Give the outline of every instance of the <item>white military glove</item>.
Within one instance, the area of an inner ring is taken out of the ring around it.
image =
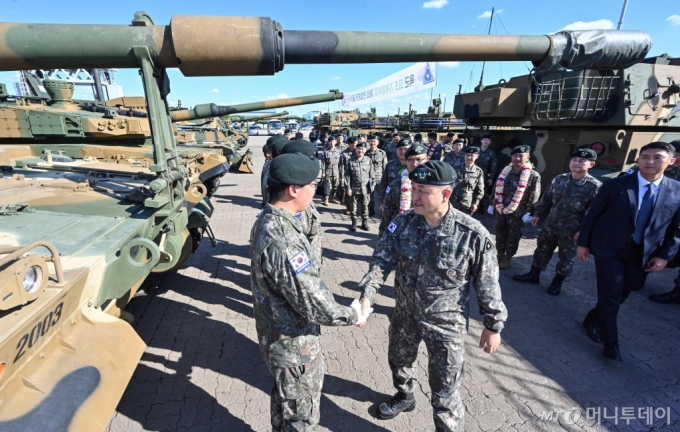
[[[358,317],[356,325],[358,325],[362,324],[368,320],[369,314],[373,312],[373,308],[369,308],[367,313],[366,315],[362,315],[361,310],[361,305],[359,299],[354,299],[352,303],[350,305],[351,308],[355,309],[356,312]]]
[[[525,223],[527,223],[531,222],[532,216],[528,213],[527,213],[522,217],[522,221]]]
[[[494,213],[494,206],[489,206],[487,210],[488,214],[493,215]]]

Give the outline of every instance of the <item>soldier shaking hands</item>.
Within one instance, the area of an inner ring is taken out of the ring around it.
[[[464,409],[459,390],[462,379],[464,348],[464,337],[467,332],[469,281],[473,281],[485,327],[481,335],[480,346],[488,353],[496,352],[501,342],[500,332],[507,318],[507,311],[502,299],[498,281],[499,273],[494,244],[489,233],[478,221],[453,209],[449,203],[455,176],[454,170],[447,162],[429,161],[419,166],[411,172],[413,209],[400,214],[390,223],[372,255],[368,272],[360,282],[362,311],[368,313],[378,290],[391,272],[396,270],[395,293],[395,307],[389,326],[388,361],[397,393],[378,407],[378,418],[388,419],[415,408],[414,389],[416,385],[416,361],[420,342],[424,340],[428,351],[428,368],[435,427],[437,431],[464,431]]]

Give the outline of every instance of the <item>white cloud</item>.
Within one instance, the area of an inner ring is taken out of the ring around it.
[[[605,19],[593,21],[588,22],[578,21],[568,25],[559,30],[581,30],[604,29],[614,29],[615,27],[613,22],[609,20]]]
[[[430,0],[423,3],[423,8],[428,9],[439,9],[448,4],[448,0]]]
[[[671,25],[675,26],[679,26],[680,24],[680,15],[675,14],[670,16],[665,20],[671,23]]]
[[[485,12],[477,16],[478,19],[483,19],[490,18],[491,16],[491,11],[485,11]],[[495,14],[501,14],[503,11],[503,9],[499,9],[494,11]]]
[[[398,103],[399,101],[399,99],[398,98],[395,98],[388,100],[393,103]]]
[[[276,96],[270,96],[265,99],[266,100],[283,99],[289,98],[290,97],[286,94],[283,94],[283,93]]]
[[[455,61],[449,61],[447,62],[438,62],[439,66],[447,68],[452,68],[459,67],[460,63],[461,62]]]
[[[220,91],[216,88],[214,88],[212,89],[207,91],[207,93],[218,94],[219,92]]]
[[[334,80],[341,80],[342,78],[338,76],[335,76],[331,79]]]

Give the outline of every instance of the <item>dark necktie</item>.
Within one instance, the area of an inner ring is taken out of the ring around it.
[[[643,241],[645,230],[650,221],[654,205],[652,189],[652,183],[648,183],[647,187],[648,189],[644,196],[636,218],[636,226],[633,235],[633,240],[640,245]]]

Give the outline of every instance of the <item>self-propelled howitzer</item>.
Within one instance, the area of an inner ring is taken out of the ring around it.
[[[535,62],[541,67],[623,68],[642,59],[650,45],[647,35],[633,32],[604,32],[593,50],[616,55],[592,56],[591,46],[585,48],[568,33],[546,36],[482,36],[316,31],[284,31],[278,23],[267,18],[174,16],[169,25],[155,25],[146,13],[136,13],[131,26],[0,23],[0,70],[103,68],[140,68],[144,86],[154,159],[149,178],[106,171],[72,172],[64,169],[5,165],[6,177],[0,180],[0,299],[8,303],[0,308],[0,430],[104,430],[145,346],[119,313],[152,269],[178,257],[173,251],[185,244],[184,229],[189,226],[186,201],[189,174],[178,156],[167,101],[170,85],[165,69],[178,67],[185,76],[271,75],[292,64],[489,60],[523,60]],[[53,127],[71,130],[69,122],[35,123],[48,132]],[[125,199],[123,191],[135,189],[132,199]],[[631,49],[630,38],[640,43]],[[32,204],[22,200],[32,196]]]

